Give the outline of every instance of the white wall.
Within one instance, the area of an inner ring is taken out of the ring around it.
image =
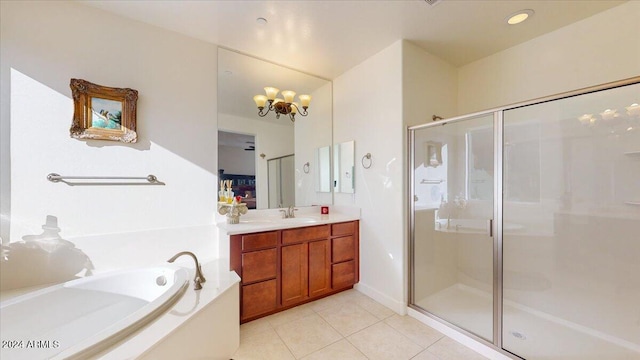
[[[449,64],[406,41],[399,41],[334,80],[334,143],[355,140],[356,187],[355,194],[335,193],[335,205],[353,205],[361,207],[361,281],[359,286],[361,290],[399,312],[405,311],[407,284],[406,215],[406,150],[407,126],[424,123],[434,114],[442,116],[454,116],[456,108],[457,69]],[[362,167],[361,159],[369,151],[372,155],[372,165],[369,170]]]
[[[1,129],[2,217],[11,217],[10,234],[3,222],[2,235],[4,243],[20,241],[24,235],[40,235],[47,216],[55,217],[61,230],[59,235],[66,239],[81,238],[91,235],[213,224],[216,206],[217,163],[216,78],[217,46],[71,2],[3,2],[1,6],[1,76],[2,98]],[[138,110],[138,142],[134,144],[92,140],[82,141],[70,138],[69,133],[73,109],[69,83],[71,78],[81,78],[101,85],[132,88],[139,91]],[[215,238],[205,231],[204,237],[184,239],[177,236],[158,240],[168,251],[155,251],[153,242],[136,244],[135,236],[131,244],[137,255],[126,266],[151,260],[163,263],[176,248],[195,250],[203,258],[217,257]],[[50,171],[65,175],[140,176],[155,174],[167,186],[94,186],[74,187],[47,181],[46,176]],[[112,260],[117,263],[116,255],[120,250],[112,248],[119,236],[114,234],[113,243],[107,240],[82,241],[84,253],[114,254]]]
[[[359,289],[399,312],[403,312],[405,283],[404,272],[404,230],[405,226],[403,212],[404,195],[403,152],[402,76],[402,41],[398,41],[340,76],[334,80],[334,143],[355,140],[356,185],[354,194],[335,193],[334,200],[335,205],[353,205],[361,208],[360,256],[360,280]],[[372,167],[364,170],[359,160],[369,151],[372,155]]]
[[[406,40],[403,47],[403,99],[404,121],[407,126],[416,125],[431,122],[434,114],[446,118],[456,115],[458,83],[458,69],[450,64],[420,48]]]
[[[257,209],[263,209],[268,208],[268,173],[267,160],[293,154],[295,150],[294,143],[294,127],[275,124],[264,121],[240,117],[227,114],[218,113],[218,128],[221,130],[250,135],[255,136],[255,141],[256,151],[254,152],[256,168],[256,191]],[[262,152],[266,155],[264,159],[259,156]],[[230,172],[225,169],[226,174]]]
[[[460,114],[468,113],[609,82],[628,78],[640,75],[640,1],[630,1],[596,15],[464,66],[459,69],[458,98],[458,109]]]

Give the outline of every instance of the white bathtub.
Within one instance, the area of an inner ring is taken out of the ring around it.
[[[188,285],[188,270],[177,266],[167,265],[148,268],[121,271],[88,277],[57,285],[23,295],[0,303],[0,337],[2,341],[1,358],[5,360],[14,359],[74,359],[85,358],[110,346],[117,341],[140,328],[170,307],[184,292]]]

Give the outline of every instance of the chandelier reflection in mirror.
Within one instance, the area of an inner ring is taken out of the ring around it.
[[[640,129],[640,106],[638,103],[634,103],[624,109],[627,111],[619,111],[616,109],[606,109],[597,115],[591,114],[585,114],[578,117],[578,119],[582,125],[591,128],[596,128],[600,126],[604,127],[609,133],[614,135],[626,132],[639,131]]]
[[[269,112],[274,111],[277,119],[282,115],[288,115],[291,121],[295,123],[295,115],[307,116],[308,114],[307,110],[311,100],[311,95],[300,95],[298,96],[300,103],[295,102],[293,101],[296,94],[294,91],[286,90],[281,93],[284,99],[276,97],[279,91],[279,89],[272,87],[265,87],[266,96],[264,95],[256,95],[253,98],[258,108],[258,115],[262,117],[266,116]],[[268,105],[265,112],[265,107],[268,101]]]

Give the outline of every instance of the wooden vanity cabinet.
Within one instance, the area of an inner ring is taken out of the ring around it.
[[[240,309],[241,313],[241,322],[245,322],[310,301],[337,292],[350,288],[358,281],[358,273],[359,221],[346,222],[231,236],[231,269],[237,272],[241,279]]]

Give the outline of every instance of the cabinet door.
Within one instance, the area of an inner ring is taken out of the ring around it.
[[[311,297],[320,295],[331,290],[330,267],[331,269],[330,250],[330,241],[328,240],[314,241],[308,243],[309,250],[308,248],[309,286],[309,296]]]
[[[308,243],[302,243],[300,244],[290,245],[281,247],[281,296],[282,306],[290,305],[307,299],[308,281],[308,257],[307,253]]]
[[[243,320],[269,312],[275,310],[277,307],[277,296],[276,279],[260,282],[250,285],[242,286],[242,300],[241,304],[242,320]]]

